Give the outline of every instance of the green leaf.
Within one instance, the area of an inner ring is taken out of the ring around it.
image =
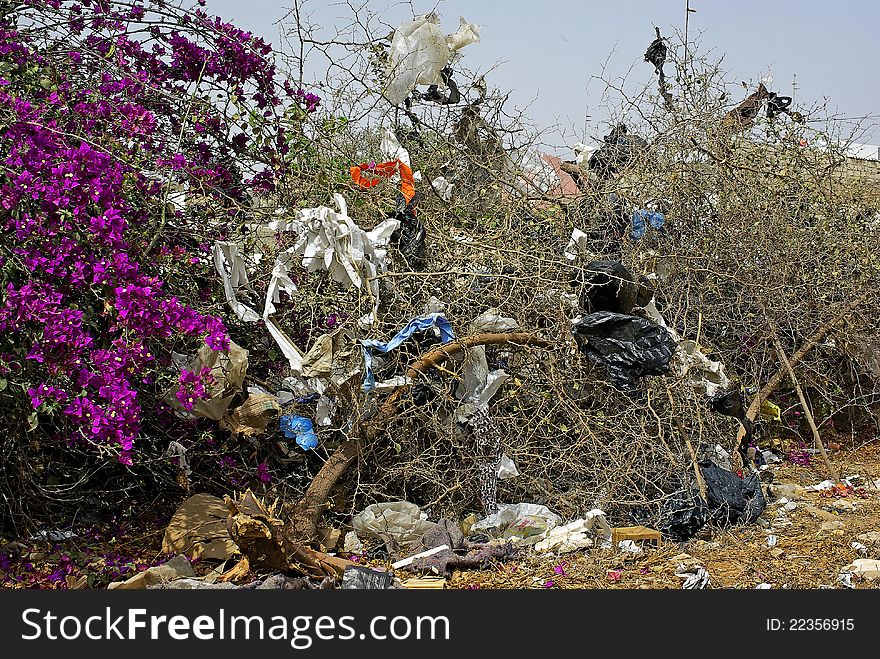
[[[2,391],[6,389],[8,383],[6,379],[0,378],[0,391]]]
[[[37,411],[28,416],[28,432],[34,431],[39,425],[38,420]]]

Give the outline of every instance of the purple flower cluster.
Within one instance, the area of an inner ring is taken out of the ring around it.
[[[21,9],[57,19],[56,25],[67,25],[66,43],[41,41],[38,33],[25,35],[0,18],[0,58],[14,65],[0,83],[0,226],[10,240],[0,257],[5,283],[0,301],[0,360],[25,383],[32,407],[44,414],[63,414],[67,437],[117,447],[120,462],[132,465],[132,452],[143,422],[138,391],[153,383],[162,363],[154,353],[174,337],[200,337],[214,350],[229,349],[229,335],[221,319],[201,314],[166,291],[168,281],[155,275],[140,229],[156,225],[161,210],[156,203],[170,181],[183,182],[212,199],[212,207],[230,215],[244,198],[243,176],[229,166],[244,145],[220,104],[193,103],[187,121],[181,117],[182,99],[190,100],[192,84],[202,81],[258,106],[266,126],[280,112],[270,47],[260,39],[198,9],[189,15],[160,0],[135,4],[113,1],[28,0]],[[182,372],[176,397],[186,407],[205,397],[211,374]],[[257,184],[270,189],[280,167],[280,151],[264,150],[274,167],[253,175]],[[137,24],[153,9],[164,15],[178,10],[183,26],[161,28],[163,22]],[[320,103],[317,95],[302,96],[309,108]],[[151,38],[133,38],[140,26]],[[278,131],[276,147],[283,145],[284,135]]]

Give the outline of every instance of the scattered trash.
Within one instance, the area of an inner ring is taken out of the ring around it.
[[[589,529],[585,521],[581,519],[564,525],[554,527],[544,533],[541,540],[534,545],[535,550],[545,552],[568,553],[591,547],[594,543],[588,535]]]
[[[755,589],[772,589],[772,585],[768,583],[762,583],[755,586]]]
[[[573,322],[573,330],[580,349],[593,362],[604,366],[613,385],[625,391],[635,391],[638,379],[647,376],[664,374],[668,371],[670,359],[677,349],[676,343],[666,329],[644,318],[605,311],[601,311],[584,317],[578,317]]]
[[[831,506],[833,509],[842,512],[854,512],[858,507],[855,503],[845,500],[839,500],[832,503]]]
[[[656,231],[660,231],[663,227],[665,223],[665,216],[658,211],[653,211],[642,209],[632,213],[630,236],[633,240],[640,240],[645,234],[647,230],[647,225]]]
[[[774,403],[766,399],[761,404],[759,412],[762,419],[769,421],[781,421],[781,409]]]
[[[820,528],[821,531],[831,531],[842,530],[844,527],[844,522],[837,520],[832,521],[825,521],[821,523]]]
[[[618,124],[610,133],[603,138],[604,144],[590,158],[588,163],[590,170],[594,171],[600,180],[604,180],[619,172],[624,168],[635,158],[647,149],[648,143],[642,138],[636,135],[630,135],[625,124]]]
[[[517,504],[498,504],[498,511],[475,523],[472,528],[472,533],[481,532],[486,533],[492,537],[520,542],[529,541],[533,544],[539,541],[544,533],[561,524],[561,518],[543,505],[524,503]]]
[[[359,538],[373,538],[382,539],[383,535],[391,536],[398,544],[403,544],[417,540],[428,530],[434,526],[416,505],[406,501],[387,502],[369,505],[352,519],[352,525]]]
[[[517,554],[510,541],[502,544],[488,544],[469,551],[463,556],[459,555],[448,549],[429,556],[416,559],[407,569],[416,572],[429,572],[437,575],[450,576],[454,569],[468,569],[473,568],[486,569],[500,561],[508,560]]]
[[[392,566],[395,570],[410,565],[414,560],[432,555],[450,549],[450,545],[443,544],[400,560],[393,563]]]
[[[870,581],[874,581],[880,579],[880,560],[868,559],[861,558],[855,560],[849,565],[843,568],[843,572],[864,578]]]
[[[349,566],[344,569],[341,588],[344,589],[356,589],[381,590],[390,588],[393,582],[393,576],[391,573],[358,566]]]
[[[79,537],[74,531],[62,531],[57,529],[48,531],[44,530],[38,532],[29,538],[31,540],[41,540],[49,542],[61,542]]]
[[[583,268],[577,283],[583,286],[581,297],[581,307],[590,313],[606,311],[622,314],[630,314],[635,307],[642,307],[648,304],[653,296],[653,290],[647,283],[637,282],[635,277],[627,268],[617,261],[592,261]]]
[[[363,544],[358,537],[355,531],[348,531],[344,537],[343,548],[345,552],[357,554],[362,552],[364,548]]]
[[[635,555],[639,555],[643,553],[643,550],[631,540],[625,540],[618,543],[618,547],[621,552],[627,553]]]
[[[508,480],[517,477],[519,474],[515,464],[509,456],[505,452],[501,457],[497,467],[497,478],[500,480]]]
[[[708,522],[724,527],[730,525],[755,523],[764,511],[766,504],[757,474],[751,474],[744,479],[719,467],[710,460],[699,461],[699,467],[706,484],[708,501],[704,501],[696,491],[682,490],[671,496],[663,506],[658,527],[664,534],[682,542],[691,538]],[[792,523],[782,514],[781,525]]]
[[[690,567],[684,564],[679,564],[675,572],[676,576],[686,579],[682,585],[682,589],[704,589],[709,585],[710,581],[709,574],[705,568],[700,566],[696,567]]]
[[[109,583],[107,589],[144,589],[157,584],[187,577],[193,577],[197,576],[191,565],[190,561],[183,555],[177,555],[162,565],[151,567],[144,571],[136,574],[125,581]]]
[[[613,569],[607,571],[606,575],[609,581],[617,582],[621,579],[622,575],[622,570],[617,569]]]
[[[470,324],[468,329],[470,334],[489,333],[506,333],[515,331],[519,329],[519,325],[515,319],[508,317],[503,317],[496,308],[491,308],[476,317]]]
[[[775,535],[770,534],[767,539],[767,543],[768,547],[775,547],[778,542],[778,537]]]
[[[636,542],[644,542],[653,544],[655,547],[659,547],[662,539],[662,535],[659,531],[643,526],[631,526],[627,527],[616,527],[612,529],[612,535],[611,539],[612,543],[619,545],[619,543],[629,540]]]
[[[858,540],[870,546],[880,546],[880,532],[876,531],[868,531],[870,532],[863,533],[856,536]]]
[[[239,548],[229,535],[226,524],[228,509],[223,499],[204,493],[199,493],[188,498],[180,505],[172,517],[165,531],[162,542],[162,552],[166,554],[184,554],[192,559],[225,561],[239,554]]]
[[[401,584],[404,588],[411,589],[441,589],[445,588],[446,580],[444,577],[436,576],[423,576],[421,577],[412,577],[401,582]]]
[[[242,434],[246,436],[253,436],[261,434],[265,431],[271,419],[280,413],[281,409],[276,396],[268,394],[250,394],[246,400],[231,412],[224,415],[220,422],[221,427],[228,430],[234,435]]]
[[[851,547],[855,550],[866,555],[868,547],[863,543],[856,541],[851,542]]]

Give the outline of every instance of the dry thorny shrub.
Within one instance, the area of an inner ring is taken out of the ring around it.
[[[781,367],[770,336],[775,326],[789,356],[856,297],[865,298],[797,367],[821,431],[864,440],[876,429],[879,372],[870,362],[877,308],[878,231],[871,223],[877,203],[846,171],[846,160],[819,107],[811,109],[804,124],[781,115],[771,122],[762,116],[738,134],[722,126],[723,115],[740,101],[727,96],[720,68],[692,55],[685,66],[669,48],[675,78],[666,81],[673,100],[664,104],[651,88],[627,98],[622,85],[607,82],[619,100],[618,117],[650,143],[641,157],[604,182],[584,172],[581,197],[561,201],[519,181],[498,145],[521,148],[523,118],[506,115],[503,96],[488,94],[478,76],[458,106],[413,105],[418,130],[399,109],[386,109],[376,94],[375,39],[362,48],[348,40],[347,82],[333,100],[351,118],[369,102],[357,130],[351,122],[326,137],[324,157],[342,170],[342,177],[324,173],[293,180],[283,208],[304,207],[303,199],[328,205],[330,192],[344,191],[352,218],[368,230],[394,209],[394,185],[364,192],[345,182],[346,165],[378,158],[378,122],[396,127],[424,179],[416,185],[424,195],[418,215],[428,230],[426,268],[415,272],[391,249],[389,271],[381,275],[380,321],[366,334],[353,321],[371,307],[370,299],[321,281],[302,288],[289,307],[297,317],[314,309],[346,311],[353,338],[390,338],[434,298],[441,300],[458,338],[469,333],[468,323],[490,307],[516,320],[522,330],[551,341],[551,349],[487,346],[488,368],[504,368],[513,376],[491,402],[490,416],[521,475],[499,483],[499,502],[540,502],[569,517],[601,505],[617,521],[642,518],[693,474],[681,431],[703,449],[716,443],[733,451],[737,422],[708,412],[705,399],[673,376],[644,378],[641,391],[629,396],[607,384],[604,372],[580,354],[570,332],[577,270],[592,258],[618,258],[636,275],[650,275],[656,287],[655,301],[667,323],[725,365],[727,374],[755,392]],[[463,377],[463,359],[455,359],[420,379],[377,442],[367,443],[335,503],[338,514],[354,513],[368,503],[406,498],[440,514],[456,516],[481,511],[476,466],[484,460],[473,432],[448,420],[460,401],[455,391]],[[322,446],[303,468],[313,474],[329,451],[373,413],[387,393],[362,395],[359,374],[335,417],[338,433],[322,433]],[[618,213],[607,194],[621,196],[627,221],[631,211],[656,202],[666,215],[666,229],[633,242],[626,231],[619,241],[606,240]],[[389,355],[376,379],[398,375],[432,343],[411,341]],[[762,443],[780,435],[813,442],[808,428],[794,421],[757,426]],[[574,227],[590,233],[592,254],[570,262],[562,254]],[[785,384],[774,398],[783,408],[783,420],[796,419],[797,402]],[[429,183],[441,173],[457,185],[449,203],[434,194]],[[361,351],[355,350],[349,367],[360,367]],[[354,24],[350,32],[367,31],[366,24]],[[308,416],[307,405],[291,408]],[[319,47],[300,31],[302,42]]]

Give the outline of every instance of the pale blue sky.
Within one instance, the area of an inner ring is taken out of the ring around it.
[[[665,36],[684,28],[685,0],[531,0],[462,0],[395,2],[387,0],[366,0],[366,4],[392,26],[436,8],[445,32],[455,31],[460,15],[481,27],[481,41],[463,49],[464,62],[470,70],[484,71],[498,64],[487,78],[489,85],[512,91],[511,100],[518,108],[531,104],[527,113],[540,128],[560,122],[568,129],[565,136],[554,135],[551,150],[566,158],[573,155],[565,146],[579,139],[591,141],[603,133],[606,116],[600,105],[603,84],[590,78],[599,74],[605,61],[611,77],[623,75],[633,66],[627,84],[638,87],[654,79],[653,67],[643,61],[643,53],[654,36],[653,25],[659,26]],[[770,71],[775,92],[792,96],[792,80],[797,77],[796,105],[829,99],[829,110],[843,117],[877,115],[871,122],[878,127],[858,141],[880,142],[880,107],[877,43],[880,30],[880,3],[876,0],[839,0],[822,2],[805,0],[691,0],[689,38],[700,35],[703,51],[712,48],[714,56],[724,55],[723,66],[730,80],[755,82]],[[277,21],[292,3],[284,0],[207,0],[206,10],[229,19],[277,44],[279,40]],[[347,5],[321,0],[310,0],[305,5],[314,23],[327,28],[352,15]]]

